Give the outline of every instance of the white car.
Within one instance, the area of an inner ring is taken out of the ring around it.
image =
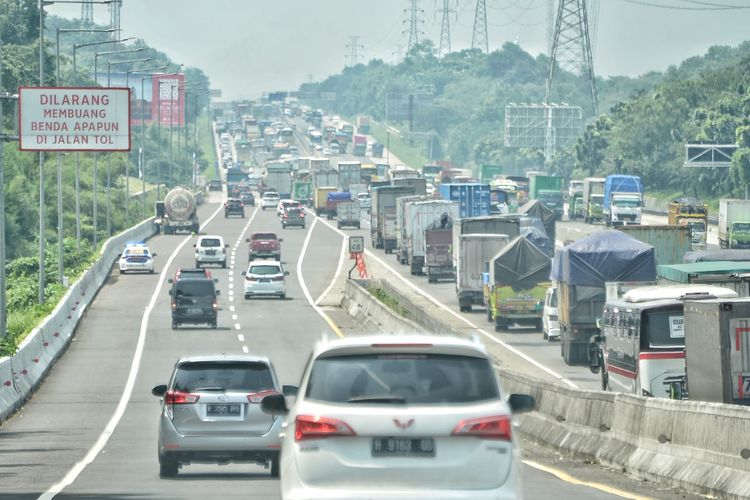
[[[283,395],[267,395],[261,403],[264,411],[274,415],[287,415],[281,448],[280,465],[281,497],[287,499],[406,499],[469,498],[473,500],[521,498],[520,456],[513,437],[512,413],[531,410],[535,400],[527,394],[504,395],[499,388],[490,355],[480,343],[455,337],[419,335],[373,335],[321,341],[314,348],[295,401],[289,409]]]
[[[371,197],[369,193],[359,193],[357,196],[357,200],[361,209],[365,209],[370,210],[371,206]]]
[[[546,291],[543,313],[543,338],[547,340],[560,339],[560,327],[558,315],[558,305],[557,286],[552,286]]]
[[[261,207],[264,212],[268,208],[273,208],[277,207],[280,201],[280,197],[278,193],[272,191],[268,191],[263,194],[261,201]]]
[[[301,203],[295,200],[291,199],[281,199],[277,205],[277,216],[281,216],[287,208],[295,206],[296,207],[301,207]]]
[[[127,243],[118,261],[118,265],[120,274],[124,274],[129,271],[134,271],[154,273],[154,263],[153,258],[157,255],[151,252],[146,244],[141,242]]]
[[[247,271],[241,273],[244,277],[244,298],[249,299],[255,296],[277,296],[282,299],[286,298],[286,290],[285,277],[290,274],[283,269],[281,262],[274,260],[255,260],[249,263]]]
[[[225,244],[223,238],[217,235],[199,236],[197,243],[193,245],[195,249],[195,262],[196,268],[200,268],[204,264],[210,263],[219,264],[222,268],[226,268],[227,258],[226,250],[230,245]]]

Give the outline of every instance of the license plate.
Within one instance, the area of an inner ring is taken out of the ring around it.
[[[202,309],[200,308],[188,308],[187,311],[188,314],[200,314],[202,313]]]
[[[270,279],[266,278],[261,278],[257,281],[260,283],[270,283]]]
[[[435,456],[435,446],[434,439],[430,438],[406,438],[386,437],[384,438],[374,438],[372,442],[372,456],[376,457],[399,456],[407,456],[430,457]]]
[[[216,253],[216,251],[214,250],[207,250],[206,253],[206,255],[215,255]]]
[[[228,416],[226,417],[235,416],[233,417],[241,416],[241,404],[208,404],[206,408],[206,412],[207,416]]]

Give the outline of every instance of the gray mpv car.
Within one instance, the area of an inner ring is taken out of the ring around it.
[[[271,477],[278,477],[280,440],[283,417],[268,415],[261,410],[260,401],[267,395],[281,393],[296,395],[296,386],[281,387],[269,359],[250,355],[210,355],[183,357],[177,362],[168,385],[160,385],[152,388],[152,394],[161,398],[161,413],[159,422],[158,455],[161,477],[174,477],[182,466],[194,463],[254,463],[270,468]]]

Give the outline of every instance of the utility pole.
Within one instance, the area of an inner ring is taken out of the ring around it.
[[[38,268],[39,272],[38,283],[38,303],[42,305],[45,301],[45,287],[46,283],[45,268],[45,254],[46,250],[45,233],[45,209],[44,168],[44,154],[41,150],[38,154],[39,166],[39,259]],[[39,86],[44,88],[44,8],[45,4],[43,0],[38,0],[39,18]]]
[[[547,81],[546,80],[545,104],[550,104],[554,87],[556,69],[566,70],[583,78],[590,89],[593,114],[598,116],[598,103],[593,66],[593,59],[587,12],[586,0],[559,0],[554,32],[552,39]]]
[[[438,57],[440,57],[451,52],[450,31],[450,17],[452,13],[456,17],[456,11],[450,7],[450,0],[443,0],[443,8],[437,11],[436,14],[441,12],[442,16],[440,37],[440,41],[438,51]]]
[[[475,15],[472,36],[472,41],[471,48],[473,49],[478,48],[485,53],[489,52],[488,34],[487,27],[487,17],[486,0],[477,0],[475,10]]]
[[[409,16],[402,22],[409,25],[406,54],[408,56],[419,43],[419,38],[423,33],[420,28],[424,24],[424,20],[420,18],[424,14],[424,10],[418,7],[419,0],[409,0],[410,5],[408,9],[404,9],[404,13]],[[405,30],[404,33],[408,33]]]
[[[364,46],[358,43],[360,36],[350,36],[350,43],[345,46],[349,51],[348,57],[349,66],[355,66],[359,64],[360,58],[359,50],[364,49]]]
[[[109,4],[110,8],[110,29],[112,29],[111,38],[112,40],[116,40],[120,38],[121,24],[120,12],[122,5],[122,0],[115,0]]]

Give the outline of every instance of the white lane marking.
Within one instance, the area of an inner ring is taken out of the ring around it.
[[[233,301],[234,301],[234,297],[233,296],[229,296],[228,298],[230,302]]]
[[[501,346],[525,360],[541,370],[571,387],[576,389],[580,388],[578,385],[514,347],[489,333],[472,322],[462,316],[404,277],[370,250],[366,248],[365,253],[383,266],[391,271],[394,275],[408,286],[437,306],[474,329],[493,342]],[[343,236],[347,234],[325,221],[316,216],[315,221],[319,220],[335,231]]]
[[[236,330],[240,330],[241,328],[240,324],[239,323],[235,323],[234,325]]]
[[[230,290],[233,289],[234,285],[233,283],[228,283],[228,287]]]
[[[327,295],[336,282],[343,266],[344,260],[346,254],[347,246],[347,239],[342,237],[342,241],[339,258],[336,270],[332,280],[331,281],[328,286],[315,301],[316,306]]]
[[[50,500],[63,491],[64,488],[72,484],[88,465],[92,463],[105,446],[117,427],[126,409],[133,391],[134,386],[139,369],[145,344],[150,316],[158,297],[162,296],[161,291],[167,277],[167,271],[182,248],[192,239],[192,235],[186,237],[178,244],[161,271],[157,285],[143,314],[137,343],[127,380],[121,396],[115,411],[102,432],[94,444],[88,451],[81,461],[77,462],[58,483],[54,484],[40,496],[38,500]],[[223,205],[220,204],[216,211],[201,225],[200,229],[204,229],[223,209]]]
[[[239,341],[242,342],[246,341],[245,340],[244,335],[240,334],[237,335]]]
[[[243,345],[242,348],[243,353],[247,354],[248,352],[249,354],[249,350],[247,346],[245,345]]]
[[[234,306],[230,306],[229,308],[230,312],[234,312],[235,311],[235,307]]]
[[[234,277],[230,275],[228,278],[229,283],[230,282],[233,282],[234,281]]]
[[[236,321],[238,319],[237,314],[232,314],[231,317],[232,315],[232,320]]]

